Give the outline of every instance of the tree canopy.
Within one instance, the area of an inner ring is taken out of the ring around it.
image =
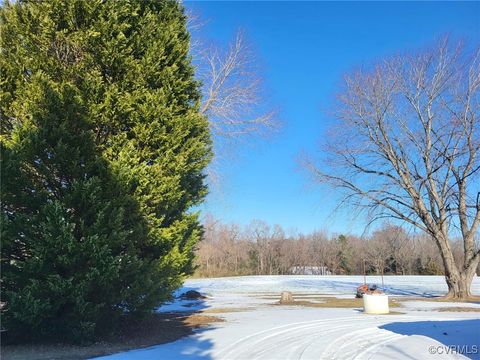
[[[453,44],[444,39],[429,48],[384,59],[368,69],[362,69],[346,77],[344,90],[339,94],[339,105],[336,113],[337,121],[327,148],[328,160],[320,164],[309,163],[318,180],[341,190],[345,196],[344,203],[366,209],[374,220],[381,218],[394,218],[420,229],[433,238],[442,256],[450,297],[469,297],[470,284],[480,259],[480,250],[475,242],[480,224],[480,130],[479,111],[480,81],[479,50]],[[450,239],[458,235],[462,237],[464,245],[463,261],[459,262],[454,259]]]
[[[12,339],[19,336],[26,338],[51,336],[71,340],[82,340],[109,329],[121,315],[146,314],[161,304],[192,270],[193,250],[202,233],[197,213],[190,209],[202,201],[206,193],[204,170],[212,156],[207,118],[199,111],[200,94],[189,54],[189,38],[183,7],[177,1],[145,1],[55,0],[51,1],[20,1],[4,4],[1,9],[0,105],[2,160],[2,278],[3,325]]]

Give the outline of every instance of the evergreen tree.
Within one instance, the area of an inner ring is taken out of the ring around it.
[[[193,249],[201,234],[198,215],[189,209],[201,202],[206,193],[203,171],[210,158],[210,142],[207,120],[198,112],[199,92],[188,53],[189,40],[183,8],[176,1],[147,1],[53,0],[48,2],[22,1],[3,5],[1,10],[2,54],[0,61],[1,96],[0,101],[2,161],[2,301],[6,302],[3,324],[11,337],[21,334],[25,337],[59,335],[69,339],[85,339],[111,327],[111,323],[121,315],[148,313],[163,302],[192,269]]]
[[[339,262],[339,267],[342,274],[353,274],[353,252],[348,240],[344,235],[340,235],[336,240],[338,245],[338,251],[337,255]]]

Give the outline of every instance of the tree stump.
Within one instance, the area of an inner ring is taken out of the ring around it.
[[[291,292],[287,291],[283,291],[281,294],[281,296],[280,303],[283,304],[292,303],[294,302],[293,297]]]

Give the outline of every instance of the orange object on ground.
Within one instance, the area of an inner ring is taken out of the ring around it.
[[[366,284],[357,287],[357,291],[356,296],[358,298],[362,298],[365,293],[369,291],[369,286]]]

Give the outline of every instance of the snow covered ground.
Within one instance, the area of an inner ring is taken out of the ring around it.
[[[323,308],[273,305],[276,301],[273,296],[279,295],[281,291],[291,291],[297,296],[307,297],[315,295],[342,297],[353,297],[356,287],[364,281],[362,276],[249,276],[225,278],[188,280],[176,295],[192,289],[208,295],[208,299],[199,301],[187,301],[177,300],[160,308],[161,312],[184,311],[223,311],[219,314],[225,321],[200,330],[193,335],[170,343],[108,356],[100,359],[119,360],[167,359],[386,359],[480,359],[480,312],[460,312],[444,311],[448,307],[467,307],[480,309],[480,304],[455,304],[431,301],[406,301],[402,303],[403,307],[391,309],[402,313],[390,315],[366,315],[360,309],[344,308]],[[385,276],[385,291],[397,297],[414,296],[431,297],[446,293],[446,286],[442,276]],[[480,295],[480,278],[475,278],[472,287],[473,294]],[[367,282],[381,286],[381,277],[367,277]]]

